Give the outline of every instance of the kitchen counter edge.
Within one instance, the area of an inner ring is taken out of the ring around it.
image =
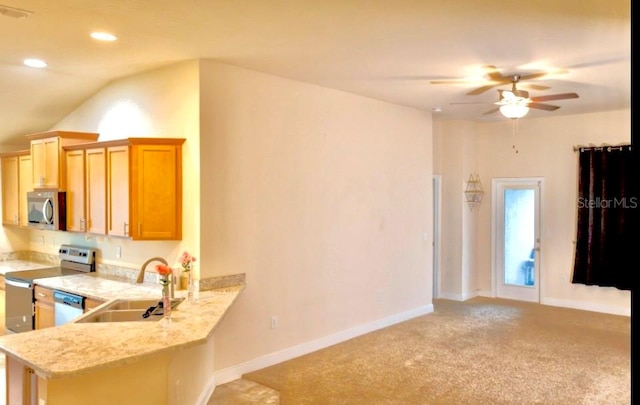
[[[187,299],[172,311],[171,320],[127,322],[83,323],[74,323],[22,333],[0,336],[0,351],[12,356],[34,370],[36,374],[45,379],[66,378],[104,368],[122,365],[154,355],[203,343],[211,336],[230,307],[245,287],[244,274],[231,275],[200,280],[201,288],[208,288],[198,293],[197,301]],[[186,294],[186,290],[177,293]],[[106,299],[109,303],[115,299]]]

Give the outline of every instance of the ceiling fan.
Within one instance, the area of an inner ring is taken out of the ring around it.
[[[507,118],[522,118],[531,108],[548,111],[554,111],[560,108],[559,106],[548,104],[544,102],[559,100],[579,98],[579,96],[576,92],[555,94],[533,97],[529,97],[529,92],[524,90],[517,89],[516,85],[522,79],[519,75],[512,76],[512,86],[511,90],[504,90],[498,89],[499,95],[499,101],[494,103],[497,107],[484,113],[484,115],[492,114],[499,111]]]
[[[486,74],[489,84],[484,85],[468,92],[467,95],[478,95],[498,86],[511,83],[513,82],[514,75],[502,75],[496,67],[492,65],[486,65],[482,67],[487,73]],[[518,75],[518,81],[523,81],[540,78],[548,75],[555,74],[567,73],[567,69],[555,69],[549,71],[532,73],[524,75]],[[471,82],[471,80],[465,79],[451,79],[447,80],[433,80],[429,82],[432,84],[462,84]],[[522,83],[523,87],[535,90],[546,90],[550,87],[542,85],[529,83]]]
[[[547,86],[528,83],[520,83],[524,80],[539,78],[554,73],[565,73],[567,70],[558,70],[547,72],[541,72],[524,75],[515,74],[508,76],[502,75],[493,65],[483,67],[488,71],[487,76],[491,83],[474,89],[467,93],[467,95],[478,95],[498,86],[510,83],[512,88],[509,90],[498,89],[499,95],[499,100],[493,104],[498,106],[484,113],[485,116],[500,111],[506,118],[520,118],[527,114],[530,108],[538,109],[548,111],[554,111],[561,107],[544,103],[548,101],[570,99],[579,97],[577,93],[567,93],[553,94],[544,96],[530,97],[528,91],[517,88],[517,84],[536,90],[545,90],[550,88]],[[465,80],[442,80],[432,81],[433,84],[456,83],[462,83],[467,81]],[[450,104],[478,104],[477,103],[452,103]]]

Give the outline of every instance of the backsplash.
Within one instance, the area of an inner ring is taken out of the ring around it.
[[[46,264],[50,264],[53,266],[57,266],[61,263],[58,254],[50,254],[38,252],[30,251],[14,251],[12,252],[6,252],[0,253],[0,261],[12,260],[16,260],[31,261]]]

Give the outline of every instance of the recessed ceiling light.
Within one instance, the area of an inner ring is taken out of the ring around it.
[[[38,59],[34,59],[30,58],[31,59],[26,59],[22,62],[27,66],[37,68],[43,68],[47,66],[47,63],[43,61]]]
[[[91,32],[91,37],[97,40],[104,41],[114,41],[118,38],[116,36],[109,33],[103,32],[93,32],[92,34]]]
[[[440,107],[433,107],[432,110],[434,112],[442,112],[442,108]]]

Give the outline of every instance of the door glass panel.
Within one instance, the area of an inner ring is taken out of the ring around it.
[[[504,283],[519,286],[535,286],[534,250],[535,246],[535,191],[531,189],[504,189]]]

